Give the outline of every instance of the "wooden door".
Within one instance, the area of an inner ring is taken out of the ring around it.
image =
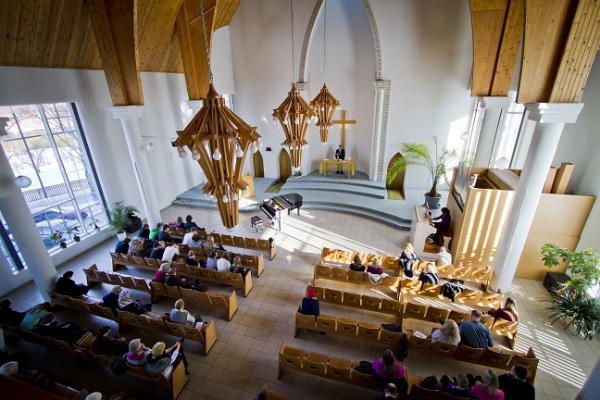
[[[284,182],[290,177],[292,173],[291,164],[291,159],[289,154],[286,149],[281,149],[279,157],[279,162],[280,176],[279,178],[280,182]]]
[[[388,199],[401,199],[397,197],[404,198],[404,185],[405,171],[402,171],[395,176],[391,181],[387,179],[387,172],[386,175],[386,188],[388,191]],[[399,159],[404,158],[400,153],[396,153],[392,158],[388,164],[388,172],[391,165]]]
[[[253,159],[254,177],[264,177],[264,168],[263,159],[262,155],[260,151],[257,151],[257,152],[253,154]]]

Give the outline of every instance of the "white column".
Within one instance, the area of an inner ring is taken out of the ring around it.
[[[0,145],[0,210],[22,255],[32,279],[45,300],[49,301],[48,291],[53,290],[57,272],[45,246],[42,241],[37,228],[33,220],[31,212],[20,190],[15,184],[13,172],[8,159],[2,147]],[[8,118],[0,118],[0,135],[5,134],[4,130]]]
[[[375,90],[373,122],[369,169],[369,179],[374,181],[378,180],[385,179],[384,172],[385,149],[388,111],[389,105],[389,96],[391,88],[391,81],[387,80],[377,80],[373,82]]]
[[[542,192],[543,187],[557,148],[565,123],[575,123],[584,104],[535,103],[526,105],[530,119],[537,122],[527,156],[515,195],[496,261],[495,270],[497,279],[493,286],[505,293],[513,280]]]
[[[505,112],[508,108],[511,102],[510,97],[479,97],[479,107],[481,107],[482,117],[479,127],[479,132],[473,167],[489,167],[492,153],[493,152],[496,135],[500,133],[501,127]]]
[[[142,116],[143,106],[116,106],[110,108],[114,118],[119,119],[122,125],[132,165],[134,175],[135,175],[143,206],[145,215],[150,226],[154,226],[161,221],[160,209],[157,204],[155,190],[142,140],[141,130],[139,124],[139,118]]]

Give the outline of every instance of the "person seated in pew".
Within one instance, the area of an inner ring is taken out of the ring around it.
[[[163,226],[163,224],[159,222],[155,227],[151,228],[149,236],[149,239],[155,241],[153,240],[158,240],[158,235],[161,231]]]
[[[128,351],[126,354],[125,359],[127,363],[132,366],[142,366],[145,364],[148,353],[149,348],[144,345],[141,339],[137,338],[130,341],[128,347]]]
[[[394,400],[399,398],[399,391],[396,385],[392,383],[388,383],[384,388],[384,394],[383,396],[378,398],[378,400]]]
[[[462,322],[459,329],[460,330],[461,344],[474,348],[482,348],[486,351],[488,347],[494,347],[494,342],[492,336],[488,328],[480,322],[482,315],[481,310],[473,309],[471,313],[471,320]]]
[[[0,303],[0,324],[5,324],[11,326],[19,326],[23,320],[27,312],[19,312],[13,309],[12,308],[12,301],[8,298],[4,298]]]
[[[173,224],[173,228],[178,229],[183,229],[184,227],[184,221],[182,217],[180,216],[178,216],[175,223]]]
[[[496,319],[501,319],[506,320],[511,322],[515,322],[519,320],[519,315],[517,309],[516,301],[512,297],[507,297],[504,306],[500,308],[494,310],[490,310],[488,313]]]
[[[162,230],[158,233],[156,241],[157,240],[166,242],[170,242],[171,240],[170,232],[171,230],[168,224],[164,224],[162,227]]]
[[[217,272],[229,272],[229,271],[231,267],[231,257],[232,259],[231,253],[227,253],[217,258]]]
[[[445,375],[441,377],[440,382],[441,386],[441,390],[445,391],[453,396],[460,398],[464,398],[469,399],[473,397],[471,397],[469,381],[465,375],[461,374],[451,380]]]
[[[302,300],[301,304],[298,311],[304,315],[312,315],[316,318],[320,315],[320,311],[319,302],[317,296],[318,295],[317,290],[313,289],[308,289],[306,296]]]
[[[355,255],[351,264],[349,265],[349,269],[353,271],[362,272],[364,272],[366,268],[365,267],[362,262],[361,258],[357,255]]]
[[[162,263],[155,273],[154,274],[152,281],[161,283],[165,283],[165,279],[167,275],[167,274],[171,268],[171,265],[168,263]]]
[[[453,319],[448,319],[441,327],[433,332],[431,336],[432,342],[438,342],[455,346],[458,345],[461,339],[458,325]]]
[[[367,269],[367,273],[376,275],[380,275],[384,273],[384,269],[380,266],[379,259],[375,258]]]
[[[115,312],[118,310],[129,312],[140,315],[152,310],[152,304],[144,304],[138,299],[134,300],[129,297],[129,292],[125,290],[120,286],[116,285],[111,290],[111,292],[104,296],[102,305],[109,308]]]
[[[43,322],[46,317],[47,319],[50,314],[51,316],[51,304],[46,302],[35,306],[26,312],[20,324],[20,329],[31,330],[41,321]]]
[[[223,247],[221,243],[215,243],[215,238],[211,235],[210,234],[207,238],[206,242],[204,245],[207,249],[212,250],[226,251],[227,250]]]
[[[152,249],[150,253],[150,258],[161,260],[162,260],[166,246],[166,243],[162,241],[155,241]]]
[[[203,320],[200,315],[192,316],[190,312],[185,309],[185,303],[183,299],[179,299],[174,303],[174,308],[170,310],[169,316],[170,322],[181,324],[188,327],[193,328],[199,328],[203,325]]]
[[[186,375],[189,375],[188,368],[188,362],[183,352],[182,343],[181,341],[176,342],[174,345],[167,349],[165,343],[160,341],[154,344],[154,345],[146,357],[145,368],[148,373],[153,374],[160,374],[167,368],[172,365],[176,365],[179,361],[183,362]]]
[[[187,255],[187,257],[178,256],[178,259],[183,259],[186,265],[190,266],[197,267],[201,266],[199,261],[196,259],[196,255],[194,251],[190,250]]]
[[[115,248],[115,253],[126,254],[128,254],[129,250],[129,245],[131,241],[131,239],[126,237],[126,238],[121,241],[118,242]]]
[[[129,247],[129,249],[126,255],[141,256],[143,252],[143,244],[142,240],[138,239],[134,239],[130,242]]]
[[[472,397],[478,400],[504,400],[505,396],[503,391],[499,387],[499,380],[497,375],[489,368],[483,376],[481,381],[476,382],[474,386],[472,387],[470,392]],[[520,399],[522,397],[517,397]]]
[[[179,248],[178,244],[174,243],[173,244],[165,248],[163,255],[161,260],[167,262],[172,262],[175,255],[179,255]]]
[[[189,231],[193,228],[198,228],[198,225],[194,222],[192,217],[191,215],[187,215],[185,219],[184,229],[187,231]]]
[[[118,335],[111,335],[111,330],[110,326],[102,326],[99,330],[92,343],[90,349],[93,353],[102,355],[113,356],[119,356],[128,351],[128,346],[126,338]]]
[[[384,385],[388,383],[393,383],[400,388],[406,388],[405,368],[401,362],[396,360],[396,358],[392,350],[386,348],[381,358],[376,359],[372,362],[373,374],[374,378],[379,384]]]
[[[69,343],[75,343],[87,332],[81,328],[74,322],[59,323],[55,318],[54,314],[50,313],[45,318],[41,319],[38,323],[32,330],[34,332],[40,335],[54,338],[58,340],[63,340]]]
[[[217,268],[217,262],[218,262],[217,258],[218,254],[216,250],[212,250],[209,255],[206,261],[206,269],[215,270],[216,272]]]
[[[194,226],[189,232],[185,234],[182,240],[182,245],[187,245],[191,248],[201,248],[202,244],[198,233],[198,229]]]
[[[452,257],[445,247],[441,246],[436,256],[436,263],[438,266],[447,265],[452,265]]]
[[[248,268],[244,268],[242,265],[241,257],[236,255],[233,259],[229,272],[242,274],[243,277],[247,276],[245,275],[251,270]]]
[[[399,258],[399,265],[403,272],[405,276],[410,278],[413,277],[413,267],[414,263],[418,260],[417,256],[411,243],[407,243]]]
[[[77,297],[88,293],[89,287],[83,284],[77,284],[72,280],[73,275],[73,271],[66,271],[57,281],[56,285],[55,292],[60,294],[73,297]]]
[[[143,224],[143,225],[138,232],[138,238],[147,239],[149,239],[150,233],[150,229],[148,224]]]
[[[501,375],[498,377],[499,383],[499,387],[504,393],[505,398],[508,400],[535,400],[535,390],[534,386],[527,382],[528,371],[526,367],[520,364],[515,364],[511,369],[510,373]]]
[[[424,270],[419,276],[418,280],[424,283],[431,284],[438,284],[439,282],[439,277],[437,273],[437,269],[434,264],[430,262],[426,264],[426,266]]]

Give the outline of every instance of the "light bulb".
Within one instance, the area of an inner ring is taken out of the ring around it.
[[[212,158],[216,161],[217,161],[221,160],[222,156],[218,148],[217,148],[212,155]]]
[[[228,203],[229,201],[229,199],[227,195],[223,195],[222,199],[223,203]]]
[[[296,124],[299,124],[300,122],[300,120],[298,116],[296,116],[294,120],[295,125]]]
[[[211,201],[215,199],[214,195],[212,194],[209,195],[209,200],[211,200]]]
[[[325,106],[321,106],[321,111],[324,111],[325,110]]]
[[[233,193],[231,197],[231,200],[234,201],[238,201],[238,195],[235,193]]]
[[[244,153],[242,149],[240,148],[242,147],[236,146],[235,152],[235,156],[238,158],[239,158],[243,157]]]
[[[263,143],[259,140],[257,141],[258,145],[259,148],[263,148]]]
[[[284,119],[282,123],[285,125],[288,125],[288,123],[287,119]]]
[[[197,161],[198,160],[200,159],[200,152],[196,150],[195,149],[192,153],[192,159]]]
[[[185,158],[187,154],[184,148],[182,147],[178,147],[177,150],[178,154],[180,158]]]
[[[257,147],[256,143],[254,143],[251,145],[251,149],[252,153],[254,153],[258,152],[258,145]]]

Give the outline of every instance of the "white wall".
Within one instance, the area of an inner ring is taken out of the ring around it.
[[[569,192],[600,197],[600,159],[599,155],[600,145],[600,93],[600,56],[597,55],[587,82],[582,100],[584,107],[576,123],[567,125],[563,133],[553,164],[557,166],[562,162],[572,162],[576,165],[569,188]],[[597,200],[581,237],[578,248],[583,249],[592,247],[600,251],[600,201]]]
[[[399,149],[402,142],[415,141],[430,143],[432,135],[437,135],[443,144],[449,139],[454,143],[459,140],[461,134],[466,131],[473,101],[469,92],[472,57],[472,46],[470,17],[468,1],[404,0],[370,0],[370,4],[377,24],[383,58],[383,78],[392,80],[391,102],[384,167]],[[429,184],[426,172],[421,168],[412,168],[406,173],[405,188],[424,188]]]
[[[356,161],[357,170],[369,173],[369,168],[374,95],[373,82],[375,78],[375,52],[367,15],[364,8],[362,0],[327,0],[327,85],[331,92],[341,103],[341,108],[347,111],[347,118],[356,120],[356,124],[348,127],[346,134],[346,155]],[[308,100],[312,100],[319,92],[323,83],[323,45],[324,15],[322,6],[314,28],[308,53],[308,73],[305,78],[310,84]],[[321,145],[319,130],[315,125],[310,127],[308,138],[310,145],[303,157],[306,159],[306,172],[318,170],[320,161],[324,158],[333,158],[335,150],[340,143],[340,125],[335,125],[329,129],[328,145]],[[339,120],[340,114],[336,111],[334,118]]]

